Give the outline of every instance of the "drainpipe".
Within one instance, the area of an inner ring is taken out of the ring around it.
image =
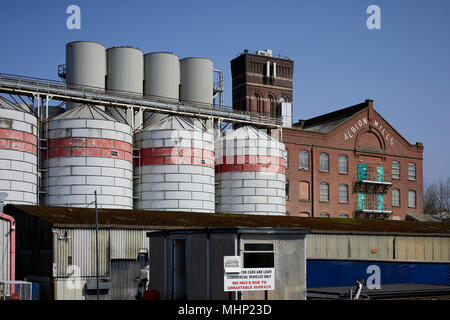
[[[0,219],[6,220],[9,221],[10,225],[10,259],[9,263],[10,273],[10,281],[14,281],[15,279],[15,227],[15,222],[14,218],[1,212],[0,212]],[[0,207],[0,209],[2,212],[2,207]]]

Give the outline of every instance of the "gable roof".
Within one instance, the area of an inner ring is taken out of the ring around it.
[[[294,128],[304,131],[314,132],[323,134],[327,134],[363,110],[369,109],[368,99],[365,102],[345,108],[341,109],[325,114],[306,120],[301,120],[297,123],[293,124]]]
[[[289,216],[268,216],[258,215],[198,213],[175,211],[155,211],[112,209],[98,209],[99,223],[101,228],[120,228],[129,229],[133,228],[159,230],[175,229],[214,228],[234,228],[238,227],[257,228],[309,229],[311,233],[331,233],[410,234],[450,236],[450,223],[440,222],[396,221],[334,218],[308,218]],[[31,215],[50,224],[54,227],[66,227],[95,228],[95,210],[90,208],[48,207],[44,206],[14,205],[9,204],[4,207],[4,212],[16,218],[20,214]]]

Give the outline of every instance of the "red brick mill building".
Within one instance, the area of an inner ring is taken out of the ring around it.
[[[374,109],[373,100],[367,100],[362,103],[290,125],[291,120],[283,121],[282,139],[287,151],[286,188],[286,208],[289,215],[309,217],[337,217],[348,218],[361,217],[382,219],[405,220],[407,214],[423,214],[423,144],[419,142],[413,145],[405,139]],[[233,81],[233,108],[243,110],[274,114],[284,117],[286,106],[292,108],[293,86],[293,60],[272,57],[271,51],[258,51],[255,55],[246,51],[232,61],[231,65]],[[292,115],[292,110],[286,113]]]
[[[360,104],[296,123],[292,128],[283,128],[283,141],[288,152],[288,166],[286,173],[288,188],[287,210],[290,215],[316,217],[353,217],[358,216],[404,220],[408,213],[423,214],[423,143],[410,144],[380,115],[374,109],[372,100],[367,100]]]

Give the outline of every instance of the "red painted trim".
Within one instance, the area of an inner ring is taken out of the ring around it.
[[[207,150],[192,148],[187,148],[167,147],[165,148],[145,148],[140,150],[140,160],[135,158],[134,165],[137,167],[141,166],[154,165],[173,164],[196,165],[201,166],[214,167],[214,152]],[[135,154],[139,156],[139,153]]]
[[[110,139],[90,138],[61,138],[57,139],[52,139],[48,140],[48,154],[46,158],[65,157],[75,157],[79,156],[88,157],[100,157],[118,159],[126,160],[131,162],[133,158],[132,153],[132,145],[129,143],[117,140]],[[112,155],[113,151],[117,155]]]
[[[37,137],[32,134],[25,132],[12,129],[0,129],[0,139],[5,139],[23,141],[36,145],[37,143]]]
[[[285,159],[284,158],[269,156],[255,156],[244,155],[240,156],[223,156],[222,159],[222,164],[262,164],[276,165],[285,167],[286,163]]]
[[[37,137],[31,134],[21,131],[9,129],[0,129],[0,149],[14,150],[24,152],[31,153],[35,155],[37,154]]]
[[[2,219],[6,220],[10,222],[10,262],[9,260],[10,266],[10,281],[14,281],[15,279],[15,222],[14,218],[10,216],[0,212],[0,219]]]
[[[0,140],[0,149],[12,150],[24,152],[31,153],[35,155],[37,154],[37,147],[34,145],[26,142],[13,140],[1,139]]]
[[[269,172],[280,173],[285,174],[285,167],[280,165],[262,164],[223,164],[216,166],[215,171],[216,173],[227,172],[250,172],[248,171],[257,172]]]

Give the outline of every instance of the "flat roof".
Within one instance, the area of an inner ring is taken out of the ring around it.
[[[242,227],[230,228],[210,228],[208,227],[206,228],[185,229],[165,230],[161,231],[147,232],[147,237],[151,237],[173,235],[186,234],[221,233],[244,234],[300,234],[304,234],[309,233],[309,229],[305,228],[299,229],[295,228],[269,228],[265,227],[257,228],[246,228]]]
[[[152,230],[162,230],[212,228],[235,228],[239,227],[248,228],[309,229],[311,233],[378,234],[397,234],[450,236],[450,222],[393,221],[389,220],[372,220],[360,218],[356,219],[332,218],[309,218],[289,216],[274,216],[231,214],[202,213],[175,211],[158,211],[111,209],[98,209],[100,228],[132,228]],[[9,204],[4,207],[5,213],[15,217],[21,214],[34,216],[50,224],[54,227],[95,228],[95,208],[77,208],[23,205],[13,205]]]

